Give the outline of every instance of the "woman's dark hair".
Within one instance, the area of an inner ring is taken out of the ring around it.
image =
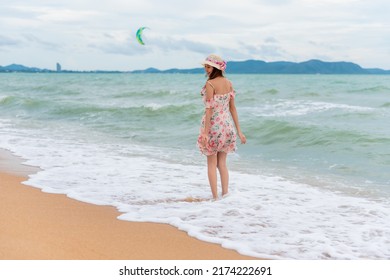
[[[213,68],[213,69],[209,77],[209,80],[213,80],[212,79],[222,76],[220,77],[224,77],[223,72],[220,70],[214,67]]]

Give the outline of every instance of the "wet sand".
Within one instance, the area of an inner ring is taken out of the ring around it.
[[[27,179],[28,175],[38,171],[39,169],[21,164],[22,160],[5,150],[0,150],[0,259],[7,260],[71,260],[117,260],[121,259],[132,260],[229,260],[254,259],[242,255],[233,250],[225,249],[218,245],[200,241],[169,225],[150,223],[143,223],[122,221],[117,219],[120,214],[114,207],[94,205],[73,200],[64,195],[44,193],[39,189],[21,184]]]

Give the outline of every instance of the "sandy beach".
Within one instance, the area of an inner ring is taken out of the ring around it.
[[[73,260],[116,260],[120,259],[139,260],[206,260],[214,259],[223,260],[254,259],[243,255],[231,250],[225,249],[218,245],[200,241],[169,225],[149,223],[138,223],[122,221],[117,219],[120,214],[114,207],[92,205],[74,200],[62,195],[44,193],[39,189],[24,185],[20,182],[26,181],[26,177],[39,169],[21,164],[22,160],[5,150],[0,150],[0,259],[5,260]]]

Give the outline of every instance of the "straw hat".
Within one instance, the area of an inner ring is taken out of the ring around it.
[[[202,63],[203,66],[207,64],[222,71],[225,71],[227,64],[220,56],[213,54],[212,54],[208,56]]]

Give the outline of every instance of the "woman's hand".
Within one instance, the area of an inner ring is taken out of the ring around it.
[[[239,133],[238,134],[241,141],[241,144],[245,144],[246,143],[246,139],[245,135],[241,132]]]
[[[200,136],[201,138],[201,142],[204,148],[205,147],[206,147],[207,142],[208,144],[209,137],[206,133],[202,133]]]

